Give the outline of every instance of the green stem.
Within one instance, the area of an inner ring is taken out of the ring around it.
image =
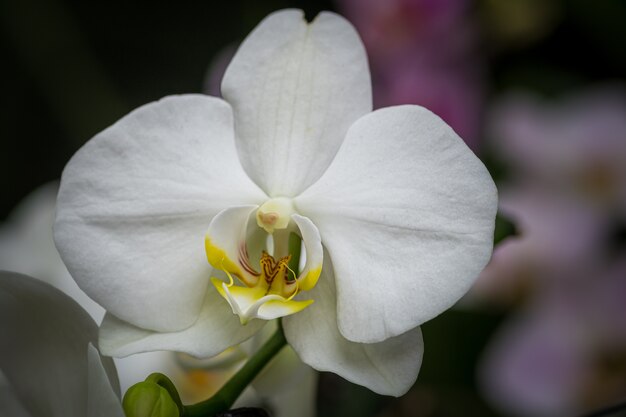
[[[244,390],[273,357],[286,345],[286,340],[279,320],[278,328],[272,336],[226,384],[211,398],[202,402],[184,407],[184,417],[212,417],[219,413],[229,410],[240,395]]]

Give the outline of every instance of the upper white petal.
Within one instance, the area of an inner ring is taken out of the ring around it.
[[[136,353],[159,350],[168,350],[187,353],[196,357],[208,357],[216,355],[230,347],[239,344],[253,335],[266,324],[266,320],[252,320],[246,325],[241,325],[237,316],[233,314],[229,305],[211,286],[206,292],[203,306],[197,321],[191,326],[181,331],[161,333],[143,329],[123,321],[110,314],[106,314],[100,329],[100,347],[102,352],[107,355],[121,357]]]
[[[24,406],[33,417],[83,417],[88,415],[88,392],[93,388],[89,385],[95,381],[89,378],[88,344],[97,342],[97,326],[88,314],[76,302],[60,291],[47,284],[23,275],[0,271],[0,368]],[[113,395],[119,392],[116,373],[110,358],[98,358],[106,371],[99,374],[99,386],[106,384]],[[94,406],[110,407],[112,396],[92,398]]]
[[[352,126],[341,149],[323,177],[294,201],[298,209],[316,224],[334,264],[337,286],[339,328],[344,336],[352,341],[377,342],[401,334],[434,317],[449,307],[465,293],[491,256],[497,195],[492,179],[484,166],[449,126],[431,112],[418,106],[399,106],[379,110],[362,118]]]
[[[261,22],[242,44],[227,70],[222,83],[222,96],[233,106],[237,144],[243,166],[253,180],[271,196],[294,196],[315,181],[329,165],[350,126],[357,118],[372,110],[370,77],[365,50],[358,35],[350,23],[336,14],[323,12],[310,23],[306,22],[302,10],[285,10],[271,14]]]
[[[336,302],[335,285],[331,264],[326,257],[322,274],[316,287],[306,294],[316,301],[302,312],[282,319],[287,340],[303,362],[320,371],[329,371],[335,373],[352,382],[366,387],[379,394],[399,396],[407,392],[416,379],[422,362],[423,340],[419,327],[399,336],[388,339],[382,342],[370,344],[353,342],[344,338],[338,329],[336,317]]]
[[[75,154],[64,170],[59,193],[55,229],[55,242],[69,270],[83,290],[113,314],[138,326],[159,330],[178,330],[193,323],[202,304],[210,270],[204,251],[203,235],[212,217],[225,207],[262,201],[266,198],[261,190],[249,180],[238,161],[233,137],[231,108],[223,101],[206,95],[171,96],[139,108],[96,136]]]

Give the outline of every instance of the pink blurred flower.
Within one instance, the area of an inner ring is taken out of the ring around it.
[[[451,125],[472,149],[478,149],[478,135],[481,124],[482,94],[483,89],[478,72],[472,65],[463,66],[443,65],[434,65],[425,59],[412,59],[407,58],[396,61],[387,68],[379,71],[375,80],[375,103],[378,108],[398,104],[405,104],[418,103],[430,109]]]
[[[492,259],[467,298],[476,300],[487,299],[505,305],[517,300],[547,280],[566,279],[574,272],[596,270],[605,263],[607,239],[617,218],[625,219],[626,209],[626,89],[614,86],[607,86],[550,104],[527,94],[512,94],[495,104],[490,116],[489,130],[493,148],[510,168],[509,182],[500,184],[500,210],[516,223],[521,236],[508,239],[496,248]]]
[[[523,187],[501,185],[500,205],[498,210],[514,222],[520,235],[503,240],[495,249],[491,260],[464,300],[468,304],[484,304],[503,307],[515,305],[529,297],[535,292],[541,292],[544,285],[551,280],[560,280],[567,281],[579,271],[593,271],[604,261],[603,242],[610,229],[610,222],[597,211],[583,205],[573,204],[571,200],[530,185]]]
[[[590,205],[606,210],[608,214],[626,214],[626,87],[621,85],[608,85],[587,91],[572,97],[551,102],[523,93],[511,95],[499,103],[491,116],[493,123],[490,135],[494,137],[494,148],[514,169],[513,175],[516,181],[539,184],[547,190],[575,199],[575,203]]]
[[[528,417],[545,417],[577,414],[607,405],[623,396],[626,387],[626,253],[609,240],[613,227],[626,217],[626,90],[621,86],[605,86],[552,102],[526,94],[510,95],[496,104],[490,115],[490,132],[493,148],[510,169],[508,183],[499,184],[501,211],[516,223],[521,236],[505,240],[494,252],[494,256],[466,300],[466,304],[496,304],[508,306],[524,301],[522,313],[505,323],[485,353],[479,376],[485,396],[496,406],[510,414]]]
[[[472,149],[477,150],[483,100],[482,69],[476,49],[476,32],[468,15],[468,0],[395,0],[382,2],[375,0],[338,0],[339,7],[355,25],[361,34],[370,58],[374,88],[374,103],[376,108],[399,104],[420,104],[432,110],[454,128]]]
[[[597,275],[578,276],[572,283],[559,283],[553,286],[529,305],[525,312],[503,328],[485,354],[479,377],[485,393],[493,404],[515,415],[545,417],[581,414],[619,400],[626,389],[626,326],[623,321],[626,311],[626,256]]]
[[[388,1],[370,0],[338,0],[339,7],[358,29],[368,50],[369,55],[373,61],[383,60],[394,56],[403,55],[415,48],[419,51],[426,47],[433,47],[436,42],[451,36],[452,28],[464,23],[466,11],[469,2],[465,0],[392,0]]]

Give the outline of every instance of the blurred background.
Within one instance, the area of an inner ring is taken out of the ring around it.
[[[426,348],[419,380],[406,396],[396,399],[379,396],[328,373],[320,375],[317,407],[319,416],[425,417],[430,416],[578,416],[626,400],[626,24],[626,2],[619,0],[588,1],[582,0],[360,0],[290,1],[286,0],[164,3],[143,1],[2,0],[0,13],[2,61],[0,131],[0,268],[20,270],[41,276],[52,268],[41,261],[50,255],[49,241],[33,244],[47,230],[53,209],[54,184],[43,188],[47,198],[30,193],[59,177],[66,162],[85,141],[137,106],[171,94],[206,92],[219,95],[219,79],[241,39],[268,13],[286,7],[304,8],[310,20],[321,10],[336,10],[356,25],[369,54],[376,107],[407,103],[424,105],[445,119],[488,166],[500,190],[500,212],[493,260],[468,295],[456,307],[422,326]]]

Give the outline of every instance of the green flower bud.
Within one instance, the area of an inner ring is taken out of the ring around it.
[[[144,381],[136,384],[129,388],[124,396],[122,404],[126,417],[180,417],[179,408],[166,389],[154,382],[150,381]]]

